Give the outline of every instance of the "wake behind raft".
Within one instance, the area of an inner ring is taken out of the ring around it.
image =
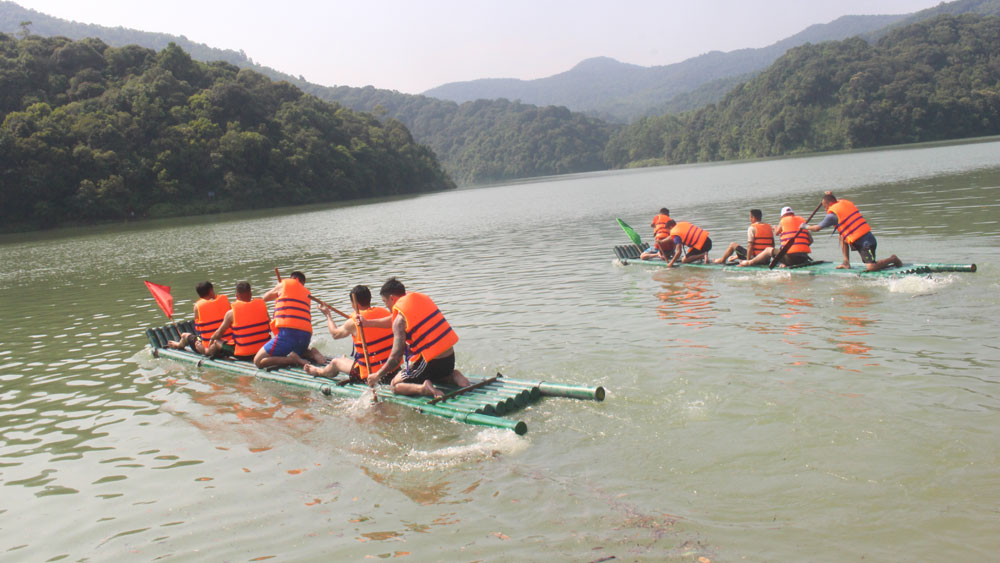
[[[441,398],[396,395],[390,391],[379,391],[378,401],[410,407],[418,412],[469,424],[508,429],[522,436],[528,431],[525,422],[504,417],[528,406],[544,397],[563,397],[588,400],[603,401],[606,391],[600,386],[591,387],[550,382],[509,379],[498,374],[494,377],[471,381],[468,387],[437,386],[446,394]],[[370,391],[368,384],[310,376],[298,368],[285,368],[270,370],[259,369],[251,362],[225,358],[209,358],[191,351],[166,348],[167,340],[179,340],[179,332],[194,332],[193,321],[188,321],[146,330],[153,356],[187,363],[231,373],[253,376],[257,378],[316,390],[328,396],[334,395],[357,398]]]
[[[899,267],[876,271],[868,271],[863,267],[854,267],[847,269],[838,269],[835,263],[823,261],[815,261],[792,267],[770,270],[767,264],[742,267],[737,265],[696,263],[684,264],[678,261],[675,266],[711,269],[734,272],[775,271],[785,271],[796,274],[817,275],[850,275],[864,277],[892,277],[908,275],[923,275],[941,272],[977,272],[976,264],[906,263]],[[653,267],[666,267],[666,262],[659,258],[642,260],[640,257],[642,250],[637,244],[614,246],[614,254],[621,265],[641,265]]]

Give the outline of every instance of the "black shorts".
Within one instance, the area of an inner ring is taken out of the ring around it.
[[[710,251],[712,247],[712,242],[710,238],[706,238],[703,247],[699,250],[692,247],[688,251],[688,255],[695,254],[701,254],[706,253]]]
[[[854,250],[858,252],[863,263],[867,264],[877,262],[875,253],[877,246],[877,242],[875,237],[869,232],[855,240],[850,246]]]
[[[745,247],[739,245],[735,248],[734,253],[738,259],[743,260],[747,260],[747,251]]]
[[[402,373],[401,382],[408,383],[422,383],[426,381],[436,382],[451,376],[454,370],[455,364],[455,354],[453,353],[447,356],[436,358],[427,363],[422,356],[416,364],[412,365],[409,370]]]
[[[783,256],[781,262],[786,266],[797,266],[812,261],[808,253],[802,252],[798,252],[796,253],[788,253]]]
[[[356,359],[348,375],[349,379],[351,383],[358,383],[364,381],[361,376],[360,365]],[[392,378],[399,372],[399,369],[395,369],[384,374],[380,379],[378,383],[380,384],[387,385],[391,382]]]

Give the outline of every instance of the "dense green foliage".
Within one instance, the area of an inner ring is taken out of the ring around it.
[[[434,150],[451,176],[462,184],[480,184],[535,176],[582,172],[607,169],[602,153],[614,128],[599,120],[559,107],[540,107],[503,100],[481,100],[459,104],[422,96],[413,96],[371,87],[363,88],[338,87],[334,88],[316,87],[307,90],[319,97],[334,100],[353,109],[390,115],[406,124],[417,140]]]
[[[0,33],[0,216],[7,230],[114,219],[131,216],[162,216],[329,201],[453,188],[430,149],[416,144],[407,129],[396,119],[383,124],[370,114],[361,114],[310,96],[293,86],[223,62],[199,63],[174,44],[159,52],[136,46],[110,47],[97,39],[74,40],[31,36],[20,40]]]
[[[160,50],[170,41],[175,41],[196,60],[209,61],[221,60],[262,73],[276,80],[284,80],[321,99],[339,103],[356,111],[377,112],[380,118],[388,117],[398,119],[411,131],[417,142],[430,146],[447,172],[462,184],[486,183],[535,176],[606,169],[602,154],[612,128],[600,121],[556,108],[541,108],[502,100],[462,104],[376,88],[328,87],[309,83],[302,77],[295,77],[256,64],[242,52],[215,49],[176,36],[71,22],[22,8],[11,2],[0,2],[0,31],[19,32],[21,21],[31,21],[30,32],[46,36],[61,35],[73,38],[96,37],[111,45],[120,46],[135,44]]]
[[[673,116],[643,119],[619,132],[609,143],[604,158],[615,167],[657,163],[671,164],[780,155],[1000,134],[1000,18],[969,15],[959,17],[942,16],[892,31],[873,46],[859,38],[800,47],[790,50],[766,71],[730,92],[722,101],[677,118]]]

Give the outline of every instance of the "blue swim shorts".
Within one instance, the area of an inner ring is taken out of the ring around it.
[[[301,356],[305,355],[309,348],[312,334],[309,332],[297,329],[287,328],[280,328],[277,335],[268,341],[264,346],[265,351],[272,356],[288,356],[292,351]]]

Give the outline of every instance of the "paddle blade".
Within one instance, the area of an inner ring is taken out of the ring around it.
[[[641,237],[626,223],[623,220],[616,218],[616,220],[620,226],[632,242],[638,246],[642,246]]]
[[[153,283],[148,281],[143,281],[153,296],[158,305],[168,318],[172,318],[173,314],[173,299],[170,293],[170,287]]]

